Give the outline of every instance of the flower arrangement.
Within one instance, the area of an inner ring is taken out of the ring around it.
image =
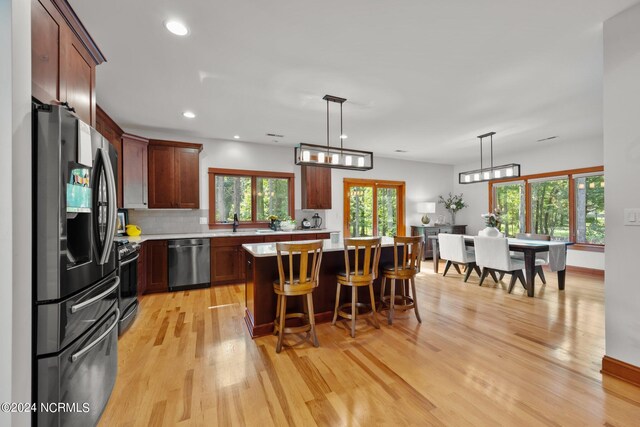
[[[468,206],[463,199],[463,192],[459,195],[452,195],[452,193],[449,193],[446,199],[441,195],[439,197],[438,203],[444,205],[445,209],[447,209],[451,215],[451,223],[455,225],[455,214],[460,210]]]
[[[453,195],[449,192],[448,198],[444,199],[440,194],[438,203],[443,204],[446,210],[454,213],[468,206],[463,199],[463,194],[457,195]]]
[[[501,212],[497,209],[493,211],[495,212],[486,213],[481,215],[481,217],[485,219],[485,223],[486,227],[490,227],[497,228],[500,226],[501,222]]]

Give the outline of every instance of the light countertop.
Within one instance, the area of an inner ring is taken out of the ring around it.
[[[299,234],[313,234],[338,232],[338,230],[322,229],[312,229],[285,231],[268,231],[247,230],[242,230],[235,233],[227,230],[211,231],[207,232],[164,234],[143,234],[139,236],[118,236],[115,240],[127,240],[132,243],[140,243],[151,240],[163,240],[186,239],[206,238],[225,237],[242,237],[265,236]]]
[[[276,242],[272,243],[266,243],[244,244],[241,246],[252,255],[256,257],[271,257],[277,255],[276,248]],[[323,239],[323,252],[344,251],[344,247],[343,240],[341,240],[337,243],[333,243],[330,239]],[[391,237],[382,237],[382,241],[381,243],[382,247],[394,246],[394,239]],[[295,243],[304,243],[304,241],[298,241]]]

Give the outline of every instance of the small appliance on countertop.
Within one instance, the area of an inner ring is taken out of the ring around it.
[[[312,220],[311,228],[316,229],[320,229],[321,226],[323,221],[319,214],[317,212],[313,215]]]
[[[301,227],[303,230],[312,228],[311,227],[311,223],[307,218],[303,218],[302,222],[301,223]]]

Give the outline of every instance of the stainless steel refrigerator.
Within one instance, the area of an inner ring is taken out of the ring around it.
[[[39,426],[89,426],[97,423],[110,397],[117,373],[118,301],[119,279],[116,274],[116,259],[113,245],[117,217],[116,186],[117,154],[106,139],[63,106],[34,105],[34,258],[34,286],[33,397],[38,409],[32,421]]]

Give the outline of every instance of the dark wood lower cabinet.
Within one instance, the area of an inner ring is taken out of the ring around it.
[[[242,248],[243,244],[270,242],[324,239],[329,239],[329,233],[315,233],[297,234],[282,234],[262,236],[227,237],[215,237],[210,239],[210,280],[212,285],[219,285],[237,283],[244,283],[246,278],[246,266],[247,258],[246,251]],[[168,292],[168,249],[166,240],[151,240],[143,243],[139,260],[138,294],[161,292]]]
[[[147,266],[146,257],[146,249],[147,243],[142,243],[140,247],[138,262],[137,293],[138,295],[142,295],[146,292],[147,284],[147,273],[146,264]]]
[[[146,265],[147,263],[147,280],[145,293],[160,292],[168,292],[168,255],[167,240],[153,240],[153,241],[144,242],[146,246],[145,251],[147,254]]]
[[[210,263],[211,273],[211,285],[218,285],[234,283],[244,283],[246,278],[246,252],[242,247],[243,244],[260,243],[322,239],[327,239],[330,237],[329,233],[309,233],[301,234],[298,233],[294,234],[281,234],[261,236],[233,237],[219,237],[211,239],[211,259]]]
[[[248,236],[246,237],[220,237],[211,239],[211,260],[210,264],[211,272],[211,283],[215,285],[243,282],[245,275],[244,262],[245,264],[245,252],[242,248],[242,244],[257,243],[265,242],[265,238],[261,236]]]

